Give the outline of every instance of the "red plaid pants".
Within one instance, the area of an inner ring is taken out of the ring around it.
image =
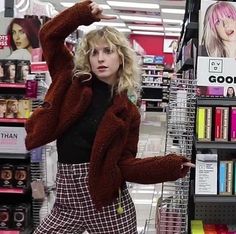
[[[34,234],[80,234],[86,231],[91,234],[137,234],[136,219],[136,213],[135,208],[127,188],[122,189],[121,203],[124,210],[124,214],[118,214],[116,210],[118,206],[118,199],[111,205],[103,207],[102,211],[97,211],[91,199],[88,189],[88,177],[89,163],[75,164],[63,164],[59,163],[56,184],[57,188],[56,195],[56,201],[52,211],[41,223],[34,232]]]

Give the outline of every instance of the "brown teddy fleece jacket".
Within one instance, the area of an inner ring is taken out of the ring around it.
[[[175,180],[186,175],[187,171],[180,168],[182,163],[188,161],[186,158],[180,156],[172,155],[144,158],[145,159],[136,158],[138,139],[139,135],[140,115],[138,109],[128,99],[126,93],[114,96],[113,102],[104,115],[98,128],[92,149],[90,161],[89,180],[89,190],[93,201],[98,210],[106,205],[111,204],[118,195],[118,190],[126,181],[138,183],[149,184]],[[74,67],[73,58],[71,54],[64,45],[64,39],[80,25],[88,25],[98,20],[91,13],[89,6],[90,0],[75,4],[73,7],[67,9],[45,24],[40,31],[40,39],[46,61],[53,81],[48,91],[43,106],[37,108],[27,122],[25,126],[27,133],[25,141],[28,150],[32,149],[50,142],[59,138],[77,119],[81,117],[90,103],[92,95],[91,83],[93,82],[93,78],[88,81],[89,74],[80,75],[72,80]]]

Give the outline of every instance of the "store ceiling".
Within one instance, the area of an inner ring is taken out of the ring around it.
[[[116,0],[118,1],[110,0],[96,0],[96,3],[100,4],[103,8],[105,14],[114,15],[118,16],[116,20],[109,20],[109,23],[118,23],[117,28],[128,33],[147,34],[159,35],[168,36],[179,36],[183,19],[185,7],[186,0]],[[66,8],[65,6],[66,4],[71,5],[74,3],[78,2],[78,0],[39,0],[42,2],[50,2],[55,8],[55,10],[59,12]],[[98,25],[108,25],[108,21],[101,21]],[[129,8],[124,6],[129,3],[133,3]],[[147,5],[138,7],[140,3],[144,3]],[[133,18],[135,17],[145,17],[143,18]],[[173,11],[173,13],[169,13],[168,11]],[[121,6],[117,5],[121,2]],[[155,5],[148,5],[153,4]]]

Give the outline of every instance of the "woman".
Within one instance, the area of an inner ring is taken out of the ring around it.
[[[205,13],[203,33],[201,45],[206,51],[199,52],[202,55],[206,55],[210,57],[229,57],[236,58],[236,10],[233,4],[228,2],[217,2],[210,5]]]
[[[34,18],[27,18],[23,19],[19,18],[14,18],[11,22],[8,28],[7,33],[10,37],[11,47],[12,52],[8,59],[13,59],[30,60],[31,62],[31,56],[32,50],[39,47],[39,43],[38,34],[41,24],[39,20]]]
[[[77,53],[75,65],[71,54],[64,44],[64,39],[80,25],[89,25],[94,22],[103,19],[113,19],[113,17],[103,15],[102,11],[95,2],[87,0],[76,4],[61,13],[44,25],[40,32],[40,39],[44,54],[53,81],[47,93],[42,107],[35,110],[26,124],[26,146],[28,150],[40,146],[56,139],[58,154],[58,166],[56,187],[57,191],[56,200],[53,210],[44,220],[35,231],[34,234],[45,233],[55,234],[60,233],[82,233],[86,230],[90,233],[120,233],[137,233],[135,208],[127,189],[125,182],[156,183],[164,181],[175,180],[186,175],[191,165],[186,158],[180,156],[172,155],[142,159],[136,159],[140,120],[140,115],[136,106],[128,98],[126,94],[136,90],[138,83],[137,64],[135,60],[135,54],[124,35],[113,28],[107,27],[89,32],[81,41]]]
[[[227,89],[226,96],[229,97],[235,97],[235,91],[233,87],[228,87]]]

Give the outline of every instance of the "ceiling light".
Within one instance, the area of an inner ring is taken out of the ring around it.
[[[125,23],[111,22],[96,22],[92,25],[101,26],[106,26],[121,27],[126,27],[126,24]]]
[[[60,4],[64,7],[68,7],[66,8],[71,7],[76,4],[74,3],[76,2],[60,2]],[[105,4],[99,4],[99,6],[103,9],[111,9],[109,5]]]
[[[109,5],[105,4],[99,4],[99,6],[103,9],[111,9],[111,7]]]
[[[60,4],[64,7],[71,7],[76,3],[72,2],[60,2]]]
[[[170,36],[179,37],[180,35],[180,33],[165,33],[165,36]]]
[[[151,9],[159,9],[159,4],[154,4],[142,3],[132,2],[128,2],[112,1],[107,1],[107,3],[111,6],[121,7],[136,8]]]
[[[179,32],[181,31],[181,28],[175,28],[171,27],[173,28],[169,27],[167,27],[166,26],[165,31]]]
[[[148,26],[139,26],[129,25],[128,27],[133,30],[140,30],[155,31],[163,31],[163,27],[159,27],[153,26],[154,27]]]
[[[183,9],[175,9],[163,8],[160,10],[164,13],[168,13],[179,14],[184,14],[185,12],[185,10]]]
[[[161,22],[161,19],[159,18],[152,18],[146,17],[136,16],[124,15],[120,15],[120,18],[124,20],[129,20],[133,21],[131,20],[137,21],[152,22]]]
[[[150,35],[153,35],[164,36],[164,33],[158,32],[144,31],[132,31],[133,34]]]
[[[15,7],[18,9],[19,8],[24,4],[25,0],[20,0],[16,5],[15,3]]]
[[[163,22],[166,23],[174,23],[181,24],[184,22],[182,20],[170,19],[163,19]]]
[[[118,31],[123,32],[131,32],[131,30],[127,28],[116,28]]]

